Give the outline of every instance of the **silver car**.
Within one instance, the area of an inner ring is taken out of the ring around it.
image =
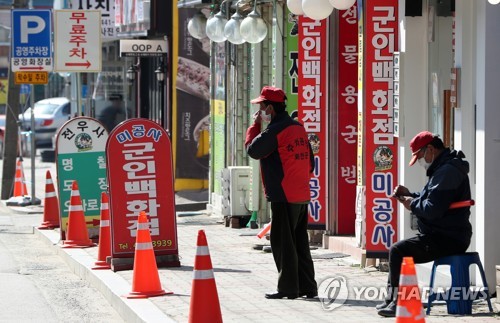
[[[71,103],[66,97],[57,97],[56,98],[52,98],[41,100],[35,103],[34,108],[35,132],[35,143],[37,148],[51,147],[52,143],[52,138],[57,131],[65,122],[71,118]],[[19,115],[19,120],[22,126],[22,129],[27,131],[31,129],[31,108],[28,108],[24,113]]]

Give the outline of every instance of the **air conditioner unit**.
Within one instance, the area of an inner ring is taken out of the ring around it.
[[[251,167],[245,166],[231,166],[222,170],[222,210],[224,215],[239,216],[249,215],[250,211],[248,210],[249,204],[250,187]]]

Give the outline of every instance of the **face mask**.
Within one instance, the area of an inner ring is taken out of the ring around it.
[[[271,115],[266,113],[265,110],[261,110],[261,113],[260,111],[262,121],[266,122],[267,123],[271,122]]]
[[[432,163],[434,161],[428,162],[426,162],[425,158],[427,150],[425,150],[424,156],[422,158],[418,159],[418,161],[419,165],[425,169],[425,170],[429,170],[428,169]]]

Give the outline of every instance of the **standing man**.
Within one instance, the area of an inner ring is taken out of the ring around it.
[[[282,89],[269,86],[264,86],[259,97],[250,102],[260,105],[260,109],[254,115],[254,123],[247,129],[245,145],[248,155],[255,159],[259,159],[266,198],[271,202],[272,218],[272,228],[270,236],[271,247],[274,259],[279,275],[276,292],[266,293],[265,297],[269,299],[281,299],[285,297],[292,300],[302,295],[311,298],[317,297],[317,286],[314,276],[314,268],[309,246],[309,241],[307,232],[308,216],[308,205],[310,198],[309,180],[314,169],[314,160],[305,129],[299,122],[295,121],[287,114],[285,101],[286,97]],[[267,128],[261,133],[261,120],[270,122]]]
[[[388,295],[384,303],[377,305],[378,315],[390,317],[395,317],[397,302],[397,292],[402,261],[403,257],[413,257],[415,263],[426,263],[442,257],[465,252],[470,244],[472,233],[472,227],[469,221],[470,207],[449,208],[453,202],[467,201],[471,199],[471,193],[468,175],[469,169],[469,163],[462,159],[466,156],[460,151],[451,150],[445,147],[441,139],[437,136],[427,131],[422,131],[411,140],[410,145],[412,156],[409,165],[413,165],[417,161],[423,167],[429,180],[420,193],[411,193],[408,188],[400,185],[396,187],[393,194],[404,207],[413,213],[417,218],[419,233],[415,237],[397,242],[389,249],[389,260]]]

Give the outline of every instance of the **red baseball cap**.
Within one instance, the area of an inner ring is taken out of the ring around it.
[[[279,88],[270,86],[264,86],[261,91],[261,92],[260,96],[250,101],[253,104],[260,103],[264,101],[281,102],[285,102],[286,98],[286,96],[283,90]]]
[[[409,163],[409,166],[412,166],[417,160],[417,155],[419,151],[430,143],[436,136],[430,132],[428,131],[423,131],[419,133],[410,141],[410,146],[412,153],[412,157]]]

